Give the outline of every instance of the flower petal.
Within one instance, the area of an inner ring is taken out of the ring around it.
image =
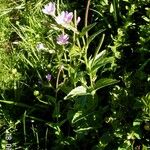
[[[45,8],[41,10],[44,11],[42,12],[48,15],[55,16],[55,11],[56,7],[55,9],[55,3],[49,2],[51,3],[49,3],[43,7]]]
[[[68,44],[69,42],[68,41],[69,37],[66,33],[65,35],[63,34],[62,34],[58,36],[57,40],[57,44],[62,45]]]

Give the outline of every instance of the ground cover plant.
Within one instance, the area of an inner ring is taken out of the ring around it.
[[[1,0],[0,3],[0,94],[0,149],[6,149],[47,150],[81,150],[85,150],[89,149],[94,150],[147,150],[150,148],[150,56],[150,4],[149,0],[94,0],[81,1],[61,0],[54,1],[30,0]]]

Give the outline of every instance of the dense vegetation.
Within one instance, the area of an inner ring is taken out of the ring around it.
[[[150,43],[150,0],[144,0],[79,0],[75,1],[67,0],[48,1],[36,0],[1,0],[0,3],[0,103],[0,149],[5,149],[9,147],[13,149],[38,150],[95,150],[148,150],[150,146]]]

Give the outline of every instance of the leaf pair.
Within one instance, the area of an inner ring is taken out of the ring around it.
[[[83,86],[79,86],[71,90],[67,96],[63,98],[65,99],[64,100],[70,99],[78,96],[89,95],[91,95],[94,90],[94,94],[97,90],[98,90],[105,87],[115,84],[118,82],[117,80],[109,78],[105,78],[98,80],[95,85],[94,88],[94,89],[90,94],[90,92],[88,88]]]

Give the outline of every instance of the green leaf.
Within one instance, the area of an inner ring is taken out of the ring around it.
[[[143,150],[149,150],[150,147],[148,147],[143,144]]]
[[[101,59],[96,59],[98,60],[94,61],[93,65],[91,67],[91,72],[97,71],[98,69],[110,63],[113,63],[114,61],[114,57],[110,57],[106,58],[108,57],[104,57],[103,58],[104,54]]]
[[[133,126],[140,126],[141,122],[137,121],[135,121],[134,123],[133,121]]]
[[[61,116],[60,111],[60,102],[62,101],[58,101],[55,105],[55,106],[52,116],[55,118],[59,118]]]
[[[94,129],[92,128],[94,127],[89,127],[85,128],[81,128],[73,131],[77,132],[81,132],[79,133],[84,132],[90,130]]]
[[[115,22],[119,21],[118,20],[118,15],[117,17],[118,13],[118,0],[113,0],[113,14]]]
[[[72,98],[76,96],[87,95],[87,89],[83,86],[79,86],[70,91],[70,92],[65,98],[64,96],[64,100]]]
[[[98,31],[89,37],[88,42],[87,40],[87,45],[89,45],[95,38],[97,36],[104,31],[106,30],[104,29],[102,29]]]
[[[95,63],[96,64],[98,61],[102,61],[100,60],[105,56],[106,52],[106,50],[104,50],[98,54],[93,58],[89,60],[89,67],[91,71],[92,65],[93,67]]]
[[[120,148],[119,146],[118,150],[126,150],[126,148]]]
[[[81,50],[78,46],[74,45],[73,45],[69,53],[70,56],[73,57],[80,56],[81,54]]]
[[[134,133],[134,136],[138,139],[140,139],[140,135],[138,133]]]
[[[114,10],[113,5],[111,2],[110,8],[110,12],[111,14]]]
[[[98,60],[106,54],[106,50],[101,51],[98,55],[96,55],[94,60]]]
[[[32,107],[26,104],[22,103],[20,103],[12,101],[4,100],[0,100],[0,103],[3,103],[17,106],[28,108],[32,108]]]
[[[88,26],[83,28],[80,34],[80,37],[84,36],[87,32],[93,28],[97,23],[95,23],[88,25]]]
[[[71,122],[73,123],[71,124],[73,124],[79,121],[82,115],[82,111],[79,111],[75,113]]]
[[[95,52],[94,54],[94,58],[92,59],[95,59],[99,52],[99,50],[100,50],[104,40],[105,34],[102,34],[102,36],[99,42]],[[105,50],[104,49],[104,51],[105,51]],[[100,53],[101,53],[101,52],[100,51]]]
[[[99,80],[96,82],[94,89],[95,87],[95,92],[97,90],[105,87],[108,86],[118,83],[120,81],[115,80],[117,79],[104,78]]]

